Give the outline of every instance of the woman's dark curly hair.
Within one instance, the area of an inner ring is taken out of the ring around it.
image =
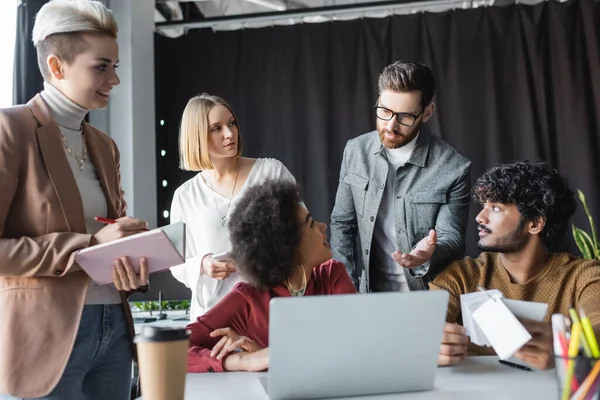
[[[573,191],[569,188],[567,180],[559,175],[557,171],[543,162],[534,163],[527,161],[521,161],[495,166],[484,173],[477,181],[473,189],[473,199],[483,205],[487,201],[515,205],[521,214],[521,221],[533,221],[541,217],[547,221],[539,237],[549,249],[558,244],[566,232],[567,228],[567,223],[576,210],[576,204]]]
[[[298,219],[298,209],[302,201],[299,189],[295,184],[288,181],[278,180],[267,180],[263,183],[250,187],[237,202],[235,208],[230,217],[228,227],[232,244],[232,255],[237,263],[237,269],[244,280],[257,288],[267,290],[284,283],[300,265],[299,249],[302,237],[302,224]]]

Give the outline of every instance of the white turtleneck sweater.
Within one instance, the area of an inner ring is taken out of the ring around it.
[[[95,234],[105,225],[93,220],[97,216],[107,217],[107,206],[106,199],[94,167],[91,162],[88,148],[88,155],[83,164],[82,170],[78,161],[64,148],[66,156],[76,181],[83,205],[87,234]],[[57,124],[69,147],[76,155],[81,156],[83,148],[83,137],[81,129],[83,119],[89,110],[81,107],[69,99],[55,87],[47,82],[44,82],[44,90],[40,93],[50,110],[53,118]],[[113,284],[98,286],[91,279],[86,296],[85,304],[117,304],[121,302],[120,296]]]

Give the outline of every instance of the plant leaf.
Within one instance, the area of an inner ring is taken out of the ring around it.
[[[583,206],[587,208],[586,203],[586,201],[584,193],[582,191],[578,189],[578,194],[580,201],[585,205]]]
[[[592,242],[588,234],[574,225],[572,225],[573,236],[578,247],[584,259],[593,259],[594,247]]]
[[[590,255],[593,257],[596,251],[594,247],[592,238],[591,238],[587,232],[581,229],[579,229],[581,233],[581,234],[584,238],[584,240],[589,247],[590,249]]]
[[[592,246],[593,249],[592,254],[599,250],[600,248],[597,237],[594,221],[589,210],[584,193],[578,189],[579,198],[582,203],[584,207],[584,210],[589,221],[591,230]]]

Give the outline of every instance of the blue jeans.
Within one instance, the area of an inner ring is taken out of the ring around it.
[[[84,306],[80,325],[74,346],[64,372],[59,382],[49,395],[36,399],[47,400],[130,400],[132,369],[132,351],[128,329],[121,304],[113,305],[88,305]],[[0,395],[0,400],[16,400],[21,398]]]

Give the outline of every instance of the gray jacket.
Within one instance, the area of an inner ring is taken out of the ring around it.
[[[427,290],[427,283],[452,261],[462,258],[464,254],[464,238],[468,220],[471,184],[470,173],[470,162],[455,149],[434,134],[423,124],[415,149],[407,163],[397,171],[395,185],[395,220],[398,250],[408,252],[434,228],[439,236],[436,249],[428,265],[404,270],[409,290]],[[382,151],[383,147],[376,130],[348,141],[344,152],[335,204],[331,217],[331,245],[334,258],[345,265],[358,290],[362,292],[369,292],[370,253],[374,227],[387,178],[389,165]]]

